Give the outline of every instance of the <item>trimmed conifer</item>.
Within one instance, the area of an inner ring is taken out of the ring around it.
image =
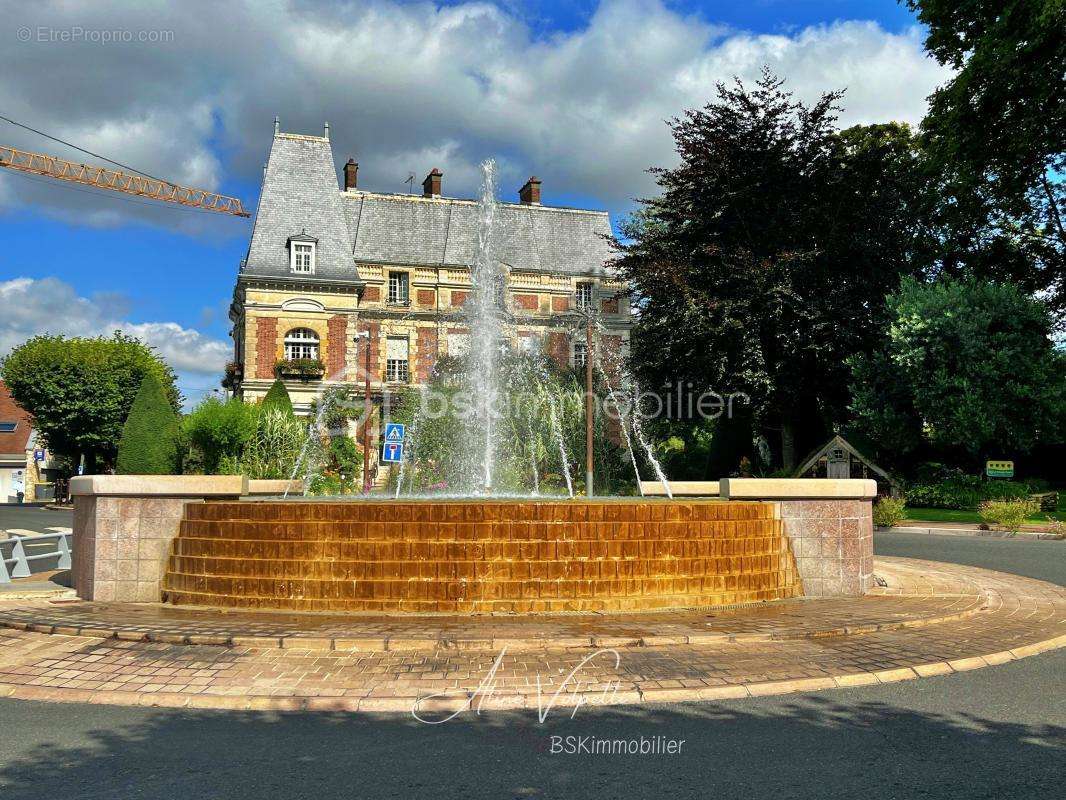
[[[123,428],[117,451],[116,470],[117,474],[176,474],[179,467],[179,418],[154,374],[148,372],[143,379]]]
[[[290,397],[282,381],[278,378],[271,386],[263,400],[262,405],[263,412],[270,409],[282,410],[292,415],[293,409]]]

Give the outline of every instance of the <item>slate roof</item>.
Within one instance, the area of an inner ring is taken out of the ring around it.
[[[472,262],[477,240],[477,202],[470,200],[360,191],[340,192],[329,142],[323,138],[276,134],[268,163],[248,256],[242,271],[244,275],[290,277],[287,239],[301,233],[318,238],[315,278],[357,280],[357,263],[396,264],[419,266],[467,266]],[[575,275],[605,275],[604,263],[613,256],[605,237],[612,233],[607,212],[507,203],[500,203],[501,259],[512,269]]]

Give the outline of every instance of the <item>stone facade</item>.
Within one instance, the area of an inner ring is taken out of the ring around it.
[[[873,569],[873,531],[871,502],[867,500],[791,500],[779,502],[784,532],[790,543],[805,597],[854,596],[866,593],[870,587]]]
[[[206,498],[235,498],[247,492],[247,481],[240,476],[84,476],[72,478],[71,485],[74,507],[72,570],[73,587],[80,598],[87,600],[133,602],[157,602],[161,599],[160,586],[173,539],[177,537],[187,502],[201,502]]]

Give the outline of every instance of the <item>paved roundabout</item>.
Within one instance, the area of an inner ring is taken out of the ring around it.
[[[200,708],[348,711],[413,711],[426,718],[460,711],[725,699],[878,684],[971,670],[1066,646],[1066,589],[1036,580],[972,567],[898,558],[876,560],[877,588],[866,598],[786,601],[727,609],[690,609],[673,612],[531,616],[418,616],[279,614],[180,609],[156,605],[49,602],[0,604],[0,696],[51,701]]]

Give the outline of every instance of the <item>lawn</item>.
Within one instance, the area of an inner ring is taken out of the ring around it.
[[[982,521],[977,511],[950,510],[933,508],[907,507],[905,511],[907,518],[911,520],[938,522],[982,523]],[[1029,518],[1028,521],[1034,523],[1045,522],[1051,519],[1066,521],[1066,511],[1060,500],[1059,509],[1054,512],[1041,512]]]

